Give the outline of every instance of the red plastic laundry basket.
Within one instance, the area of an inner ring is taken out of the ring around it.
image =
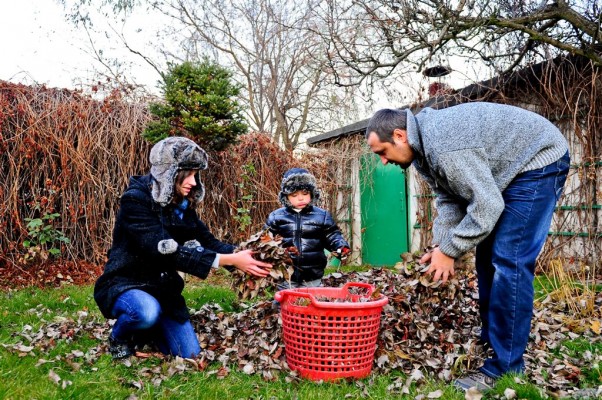
[[[275,298],[281,305],[281,315],[286,358],[289,368],[298,372],[301,377],[313,380],[335,380],[341,378],[362,378],[368,376],[371,372],[379,329],[382,309],[389,299],[382,294],[375,300],[360,302],[360,298],[370,298],[375,288],[370,284],[350,282],[340,288],[327,287],[288,289],[276,293]],[[365,293],[361,295],[351,293],[350,288],[362,288]],[[341,299],[337,302],[317,300],[324,297],[331,299]]]

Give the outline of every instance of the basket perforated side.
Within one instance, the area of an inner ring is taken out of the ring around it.
[[[336,308],[328,308],[316,307],[312,304],[299,306],[299,297],[291,294],[282,305],[281,312],[286,359],[289,367],[299,372],[302,377],[316,380],[320,379],[329,380],[348,377],[361,378],[370,374],[379,331],[382,308],[386,301],[374,302],[373,306],[366,303],[345,303],[345,308],[339,303]],[[328,293],[336,297],[339,293],[332,292],[340,289],[329,288]],[[325,292],[324,288],[316,288],[322,296]]]

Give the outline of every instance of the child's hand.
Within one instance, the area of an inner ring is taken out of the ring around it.
[[[298,249],[294,246],[289,246],[291,247],[286,248],[286,250],[291,256],[295,256],[299,255],[299,253]]]
[[[343,248],[339,248],[336,252],[336,257],[342,261],[340,262],[344,262],[347,261],[349,254],[350,256],[351,250],[347,247],[341,247]]]

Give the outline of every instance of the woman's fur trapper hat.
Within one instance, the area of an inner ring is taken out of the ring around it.
[[[195,170],[199,171],[207,168],[208,162],[208,157],[205,151],[193,141],[184,137],[169,137],[156,143],[150,151],[151,174],[153,179],[152,190],[152,198],[163,207],[170,203],[174,195],[175,182],[178,172],[182,170]],[[199,172],[195,174],[196,185],[191,191],[188,197],[196,205],[203,199],[205,192],[204,186],[200,180]]]
[[[320,197],[320,192],[317,187],[317,183],[315,178],[308,170],[301,168],[293,168],[284,173],[281,185],[281,190],[279,194],[279,199],[281,204],[286,207],[291,207],[292,205],[288,199],[288,195],[300,190],[307,190],[311,195],[311,200],[309,205],[316,205]]]

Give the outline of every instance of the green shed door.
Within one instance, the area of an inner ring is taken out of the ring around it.
[[[397,166],[387,164],[383,165],[377,155],[372,154],[362,156],[360,172],[361,196],[362,248],[362,263],[377,266],[390,266],[400,261],[400,254],[409,250],[409,233],[406,179],[405,171]]]

